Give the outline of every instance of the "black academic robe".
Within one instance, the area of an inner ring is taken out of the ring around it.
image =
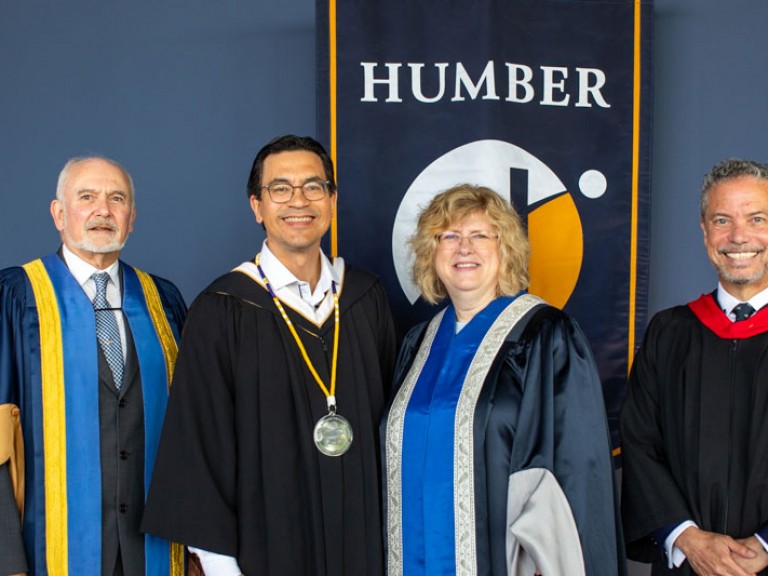
[[[245,274],[233,271],[214,282],[194,301],[184,332],[144,520],[145,530],[194,547],[235,557],[244,573],[265,576],[380,576],[383,569],[379,480],[378,429],[396,352],[393,322],[382,285],[373,275],[347,266],[340,292],[340,327],[336,397],[338,413],[348,419],[355,434],[350,450],[340,458],[322,455],[313,443],[313,427],[327,412],[325,396],[312,377],[289,330],[266,289]],[[284,305],[321,379],[329,384],[334,330],[333,313],[320,328]]]
[[[687,562],[679,569],[668,570],[661,545],[654,540],[654,531],[690,518],[702,529],[741,538],[751,536],[768,522],[768,332],[757,326],[768,319],[768,311],[762,311],[750,320],[733,325],[715,306],[710,295],[699,300],[708,306],[708,326],[686,305],[659,312],[651,321],[633,366],[621,420],[623,455],[623,479],[622,508],[629,557],[644,562],[654,562],[653,574],[674,574],[682,576],[692,573]],[[733,334],[718,334],[719,326]]]
[[[533,308],[505,337],[496,351],[480,349],[476,355],[491,354],[492,362],[483,381],[472,418],[474,466],[472,482],[455,474],[454,490],[473,499],[462,507],[474,509],[474,537],[470,542],[463,573],[485,576],[507,576],[510,569],[516,574],[531,563],[527,557],[559,557],[565,548],[577,550],[583,560],[583,567],[565,566],[558,560],[561,575],[616,576],[627,574],[606,416],[600,381],[587,339],[577,324],[562,311],[547,305]],[[412,328],[402,344],[396,370],[395,383],[401,387],[424,343],[426,324]],[[393,510],[387,497],[388,526],[397,525],[399,517],[412,511]],[[388,547],[397,546],[397,529],[388,531]],[[390,549],[388,575],[400,574],[400,566],[393,566]],[[398,462],[391,463],[387,452],[388,474],[397,473]],[[391,451],[390,438],[385,437],[386,451]],[[557,540],[561,536],[572,541]],[[386,420],[381,429],[388,429]]]

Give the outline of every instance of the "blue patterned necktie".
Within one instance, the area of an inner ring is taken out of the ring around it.
[[[120,335],[116,318],[112,310],[110,310],[106,298],[106,289],[109,278],[109,273],[104,272],[92,274],[96,287],[96,295],[93,301],[96,323],[96,333],[98,341],[111,369],[116,387],[120,389],[122,382],[124,367],[123,356]]]
[[[747,302],[739,304],[733,308],[732,312],[735,317],[735,321],[738,322],[746,319],[750,317],[756,310]]]

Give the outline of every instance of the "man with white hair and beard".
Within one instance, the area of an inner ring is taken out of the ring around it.
[[[707,254],[719,277],[718,289],[686,305],[663,310],[652,319],[634,363],[621,418],[623,471],[622,510],[629,558],[653,563],[653,574],[743,576],[768,573],[768,283],[768,166],[751,161],[731,158],[715,166],[705,178],[700,199],[700,222]]]
[[[120,164],[100,156],[71,159],[60,173],[56,195],[49,209],[61,236],[63,246],[55,253],[21,266],[0,270],[0,573],[136,575],[183,574],[183,553],[179,547],[158,538],[142,535],[139,526],[167,400],[169,384],[186,307],[177,287],[119,261],[119,253],[133,227],[136,214],[132,178]]]

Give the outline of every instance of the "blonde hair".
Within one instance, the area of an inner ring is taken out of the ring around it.
[[[499,238],[500,265],[497,292],[498,296],[511,296],[529,286],[528,266],[530,247],[520,216],[510,204],[490,188],[461,183],[437,195],[419,215],[416,233],[409,239],[409,245],[414,255],[412,278],[425,301],[435,304],[447,297],[447,292],[436,271],[434,257],[438,242],[436,237],[451,226],[478,212],[485,216]]]

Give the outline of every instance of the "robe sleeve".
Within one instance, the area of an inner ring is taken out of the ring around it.
[[[662,432],[659,402],[659,387],[665,384],[656,370],[660,331],[664,328],[662,322],[657,315],[649,324],[643,344],[637,354],[631,371],[626,398],[621,415],[622,455],[623,468],[622,481],[622,514],[630,558],[644,562],[652,562],[661,556],[663,548],[656,544],[653,533],[660,528],[694,518],[680,489],[672,474]]]
[[[11,268],[0,271],[0,404],[10,403],[20,405],[21,383],[25,368],[24,342],[23,333],[25,321],[26,295],[26,277],[22,268]]]
[[[142,526],[143,531],[183,544],[230,556],[237,556],[238,536],[236,512],[236,438],[234,426],[234,379],[230,356],[233,346],[233,299],[221,295],[205,293],[194,302],[184,328],[184,337],[179,351],[168,405]]]
[[[550,510],[552,526],[567,526],[570,514],[577,528],[586,574],[593,576],[612,576],[626,574],[626,566],[606,414],[599,374],[587,340],[577,323],[559,310],[547,306],[533,318],[524,334],[526,365],[523,378],[524,389],[512,458],[510,484],[516,482],[516,474],[538,468],[551,474],[545,474],[537,490],[530,493],[541,501],[535,508]],[[572,551],[576,542],[561,546],[551,542],[550,549],[538,548],[538,554],[552,557]],[[561,507],[555,497],[561,489],[568,507]],[[545,481],[551,476],[557,483]],[[547,502],[548,506],[542,507],[541,502]]]
[[[26,284],[24,272],[19,267],[0,271],[0,404],[18,405],[22,394],[20,388],[22,376],[24,372],[24,362],[22,331],[24,323]],[[27,570],[26,556],[23,544],[18,504],[11,479],[10,463],[4,458],[0,458],[0,574],[23,572]],[[5,448],[15,451],[15,435],[10,438],[14,444]]]
[[[536,573],[551,575],[584,576],[585,570],[578,530],[566,498],[556,479],[549,470],[538,468],[521,471],[512,475],[509,484],[507,506],[508,529],[506,546],[509,557],[508,576],[527,576]]]

